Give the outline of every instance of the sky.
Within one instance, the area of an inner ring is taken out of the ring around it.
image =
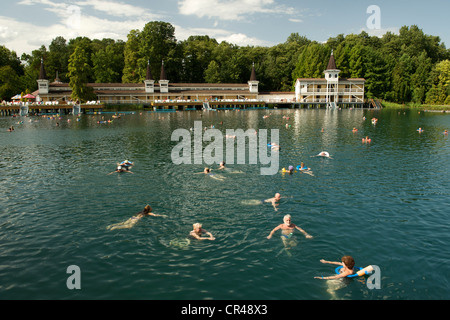
[[[109,38],[126,41],[128,33],[133,29],[142,30],[148,21],[163,21],[174,25],[177,40],[182,41],[193,35],[207,35],[219,42],[225,41],[241,46],[272,46],[285,42],[291,33],[297,33],[311,40],[323,42],[340,34],[358,34],[364,30],[371,35],[381,36],[387,32],[397,33],[402,26],[416,25],[428,35],[439,36],[446,48],[450,48],[450,1],[446,0],[338,0],[171,0],[33,0],[0,0],[0,44],[16,52],[19,57],[24,53],[30,53],[43,45],[47,47],[55,37],[62,36],[67,40],[80,36],[85,36],[94,39]]]

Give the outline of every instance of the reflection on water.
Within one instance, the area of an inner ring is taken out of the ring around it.
[[[0,148],[2,156],[0,234],[0,290],[2,298],[13,299],[384,299],[448,299],[448,235],[449,140],[442,132],[450,127],[450,117],[445,114],[366,110],[262,110],[258,111],[239,111],[124,114],[120,119],[112,119],[111,114],[55,118],[1,118]],[[202,121],[203,127],[220,129],[279,129],[281,149],[279,153],[280,169],[305,163],[315,175],[298,173],[261,176],[259,165],[227,164],[229,170],[221,171],[222,181],[200,174],[205,164],[173,165],[170,152],[177,143],[169,138],[176,128],[193,128],[194,121]],[[345,254],[353,255],[358,265],[376,264],[380,267],[382,290],[368,290],[363,278],[335,282],[316,280],[314,276],[333,273],[334,269],[319,263],[321,258],[338,261]],[[287,250],[279,235],[267,240],[268,232],[281,223],[284,214],[290,214],[293,222],[315,237],[307,240],[300,232],[293,235],[294,245]],[[124,221],[141,211],[149,203],[154,212],[168,217],[144,217],[130,229],[107,231],[108,225]],[[216,237],[214,241],[186,241],[194,222],[199,222]],[[82,275],[81,290],[71,292],[66,286],[68,265],[79,265]],[[133,174],[107,174],[115,170],[117,163],[126,159],[134,161]],[[278,211],[262,200],[272,197],[277,191],[283,195]],[[322,151],[328,151],[333,159],[315,156]],[[361,144],[361,138],[367,136],[373,140],[370,144]],[[370,122],[372,116],[380,119],[375,126]],[[415,273],[417,263],[421,264],[421,274]],[[419,126],[425,129],[422,134],[415,131]],[[5,132],[12,124],[15,132]],[[97,122],[111,119],[110,124]]]

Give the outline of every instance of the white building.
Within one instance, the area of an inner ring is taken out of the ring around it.
[[[324,104],[330,107],[336,107],[342,105],[362,105],[364,102],[364,89],[365,79],[361,78],[340,78],[339,75],[340,71],[336,66],[333,52],[332,50],[327,68],[324,72],[325,76],[323,79],[317,78],[300,78],[296,80],[295,87],[295,97],[297,103],[312,104]]]

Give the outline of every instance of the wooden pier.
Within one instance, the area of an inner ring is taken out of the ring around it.
[[[232,100],[228,101],[160,101],[140,104],[143,111],[168,112],[198,110],[231,110],[240,109],[245,110],[274,108],[275,109],[314,109],[327,108],[326,103],[303,103],[288,101],[277,102],[257,100],[253,101],[239,100]],[[74,106],[69,104],[49,105],[39,105],[34,104],[30,105],[18,105],[0,106],[0,116],[22,115],[33,114],[67,114],[74,113]],[[115,110],[106,104],[80,104],[79,113],[100,112],[106,110]],[[382,107],[380,103],[374,103],[373,100],[365,103],[339,105],[340,108],[377,108]]]

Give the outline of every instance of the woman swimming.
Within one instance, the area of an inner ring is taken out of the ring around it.
[[[132,172],[127,169],[126,169],[120,165],[119,165],[115,171],[109,173],[108,175],[115,173],[120,173],[125,172],[134,174],[132,173],[134,172]]]
[[[328,158],[332,159],[331,158],[330,154],[326,151],[323,151],[321,152],[315,156],[319,156]]]
[[[142,217],[147,216],[156,216],[167,217],[166,215],[162,215],[156,214],[152,212],[152,208],[148,205],[146,205],[143,211],[139,212],[136,216],[134,216],[123,222],[111,225],[107,227],[108,230],[123,229],[128,229],[133,227]]]
[[[193,230],[191,231],[189,235],[194,238],[198,240],[215,240],[215,237],[209,232],[203,229],[202,228],[202,224],[198,223],[194,223],[196,224],[193,224]],[[210,237],[202,237],[202,234],[205,234],[209,236]]]
[[[207,167],[205,167],[203,172],[194,173],[197,174],[202,174],[202,173],[209,176],[210,177],[217,180],[223,181],[225,178],[224,176],[212,173],[211,174],[211,169]]]

